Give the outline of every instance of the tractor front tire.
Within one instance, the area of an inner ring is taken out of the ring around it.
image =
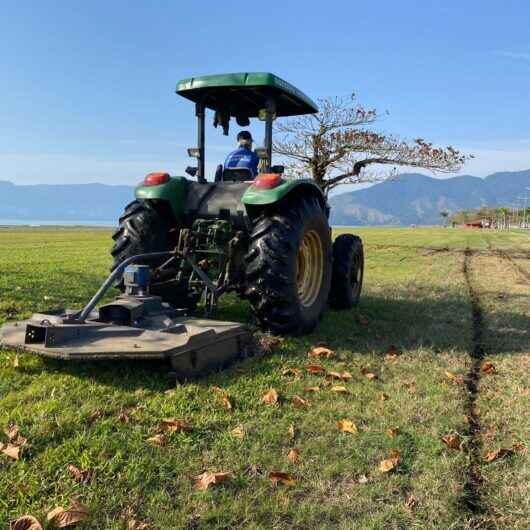
[[[164,218],[149,201],[135,200],[128,205],[119,220],[119,226],[112,236],[114,243],[111,253],[114,260],[113,269],[126,259],[132,256],[145,253],[168,251],[174,247],[174,229],[171,219]],[[178,285],[171,282],[153,282],[150,287],[151,293],[162,297],[164,301],[182,306],[182,301],[186,299],[186,295]],[[151,261],[147,264],[156,266],[162,264]],[[123,291],[123,281],[116,286]]]
[[[264,210],[254,223],[250,238],[249,249],[245,258],[246,264],[246,280],[245,297],[249,300],[254,314],[261,328],[276,334],[298,335],[310,332],[317,325],[327,304],[331,280],[331,241],[329,224],[323,208],[315,198],[310,196],[305,198],[295,198]]]
[[[332,308],[337,309],[348,309],[358,304],[361,292],[364,272],[364,256],[362,240],[357,236],[349,234],[342,234],[336,238],[333,244],[333,269],[329,301]]]

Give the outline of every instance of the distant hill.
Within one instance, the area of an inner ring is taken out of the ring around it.
[[[464,209],[477,208],[484,205],[505,205],[512,202],[525,191],[525,187],[530,186],[530,170],[525,171],[496,173],[484,178],[462,176],[446,179],[437,179],[419,174],[401,174],[397,180],[384,182],[362,190],[337,195],[331,198],[333,224],[351,225],[416,224],[439,224],[441,220],[439,213],[443,210],[454,212]],[[112,223],[117,221],[125,205],[134,199],[134,187],[121,185],[87,184],[41,185],[18,185],[5,181],[0,181],[0,219],[55,221],[106,221]]]
[[[419,174],[402,174],[397,179],[380,183],[369,188],[337,195],[329,199],[332,207],[331,222],[336,225],[382,225],[389,224],[402,225],[417,224],[422,225],[441,224],[440,212],[444,210],[454,213],[463,209],[478,208],[485,205],[494,206],[507,205],[513,202],[525,192],[525,188],[530,186],[530,170],[518,172],[504,172],[492,174],[485,178],[469,176],[461,176],[445,179],[437,179]]]
[[[117,220],[126,204],[134,199],[134,187],[121,185],[87,184],[41,185],[25,185],[19,186],[7,181],[0,181],[0,219],[10,219],[22,221],[40,220],[45,221],[104,221],[113,222]]]

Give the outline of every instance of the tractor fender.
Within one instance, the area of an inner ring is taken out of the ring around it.
[[[158,204],[162,202],[168,203],[174,216],[175,220],[178,224],[182,223],[184,218],[185,208],[189,185],[189,181],[184,177],[172,177],[165,183],[157,185],[144,185],[142,181],[135,189],[135,197],[138,199],[152,201]]]
[[[326,198],[321,189],[312,179],[285,179],[276,187],[269,189],[259,188],[253,185],[248,188],[242,197],[241,201],[247,208],[248,214],[252,217],[252,213],[261,210],[261,206],[266,206],[278,203],[295,194],[298,196],[306,195],[315,196],[327,214],[329,209]]]

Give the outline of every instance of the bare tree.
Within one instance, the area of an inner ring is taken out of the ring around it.
[[[395,136],[372,131],[368,127],[379,119],[376,109],[367,110],[357,104],[355,94],[348,98],[330,97],[319,100],[319,113],[312,115],[304,115],[279,122],[275,125],[276,133],[272,150],[290,160],[287,164],[292,173],[299,178],[312,178],[327,193],[338,185],[350,183],[372,182],[386,179],[394,174],[397,166],[417,167],[440,172],[452,172],[460,169],[470,156],[464,154],[450,146],[445,148],[437,148],[421,138],[408,142]],[[379,164],[394,166],[393,170],[380,173],[366,171],[366,167]]]

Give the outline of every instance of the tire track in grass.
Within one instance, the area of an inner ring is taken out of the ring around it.
[[[471,358],[471,366],[466,378],[466,389],[467,395],[464,410],[468,426],[466,435],[469,440],[467,448],[469,460],[466,471],[466,481],[464,485],[462,502],[465,508],[474,516],[484,514],[485,509],[481,494],[481,488],[483,481],[481,472],[482,446],[480,437],[481,427],[479,413],[477,409],[477,400],[481,375],[481,367],[485,354],[483,346],[483,316],[478,295],[472,284],[470,265],[473,252],[468,248],[464,252],[463,272],[471,304],[472,314],[472,347],[469,353]]]

